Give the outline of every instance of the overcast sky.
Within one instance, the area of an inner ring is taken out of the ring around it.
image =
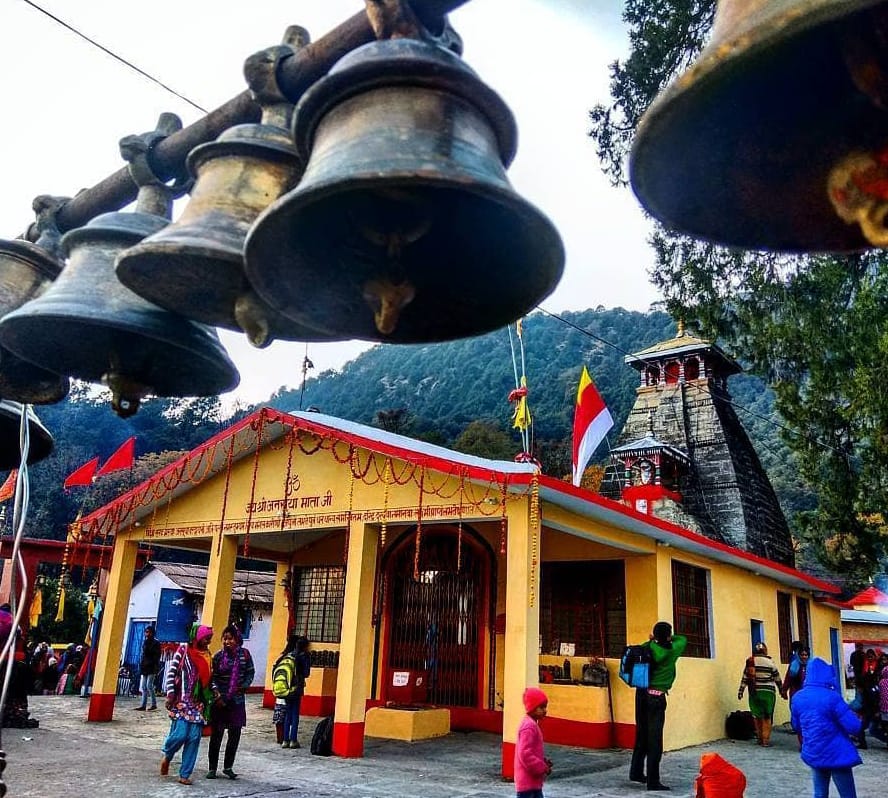
[[[568,253],[565,274],[556,292],[541,304],[552,313],[604,305],[644,310],[658,298],[646,275],[653,257],[646,243],[649,227],[629,189],[612,189],[599,171],[593,140],[588,137],[588,109],[607,98],[608,64],[626,53],[627,38],[620,19],[621,0],[471,0],[450,17],[464,41],[464,59],[502,96],[517,117],[519,153],[509,173],[516,190],[544,211],[558,227]],[[0,80],[4,124],[0,139],[0,237],[15,238],[32,222],[31,199],[39,194],[71,195],[122,167],[117,142],[125,135],[152,130],[161,111],[173,111],[188,125],[202,114],[78,37],[21,0],[0,0]],[[316,40],[364,6],[361,0],[261,0],[249,3],[232,0],[157,0],[143,4],[110,0],[43,0],[38,4],[206,109],[214,109],[245,89],[241,66],[248,55],[279,42],[288,24],[302,24]],[[265,350],[252,349],[242,336],[222,331],[223,340],[241,372],[241,386],[233,395],[251,403],[266,398],[280,385],[299,386],[305,344],[277,342]],[[369,345],[363,342],[309,345],[308,353],[318,372],[341,365]]]

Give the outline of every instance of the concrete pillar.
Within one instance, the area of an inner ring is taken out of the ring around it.
[[[90,699],[87,716],[87,721],[112,721],[123,640],[125,636],[130,597],[139,543],[119,533],[115,538],[108,587],[103,607],[101,630],[98,643],[93,689]]]
[[[290,567],[287,562],[277,563],[274,591],[272,613],[269,637],[269,646],[264,684],[265,688],[263,694],[263,706],[267,708],[274,708],[275,698],[272,692],[272,673],[275,662],[286,644],[289,628],[289,610],[286,591],[284,587],[285,582],[288,578]]]
[[[212,646],[213,652],[221,648],[221,632],[229,623],[235,565],[237,553],[237,541],[235,537],[223,535],[220,546],[218,539],[214,539],[211,547],[207,575],[205,596],[200,623],[213,627],[214,632]]]
[[[537,686],[539,682],[539,610],[540,568],[539,562],[540,540],[536,541],[536,569],[533,568],[533,542],[529,519],[529,497],[519,502],[512,501],[508,509],[508,531],[506,557],[506,628],[504,642],[504,653],[502,775],[505,779],[514,777],[514,754],[517,730],[524,713],[522,697],[527,686]]]
[[[370,669],[368,660],[372,655],[374,643],[373,628],[371,624],[378,538],[378,528],[360,522],[351,522],[349,533],[339,663],[334,719],[333,754],[345,757],[363,757],[364,723],[367,699],[370,691]]]

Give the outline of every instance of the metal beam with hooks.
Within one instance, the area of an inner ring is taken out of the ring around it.
[[[278,75],[280,88],[294,104],[308,88],[328,71],[339,59],[352,50],[373,40],[375,36],[366,12],[361,11],[349,18],[319,39],[301,49],[292,57],[282,61]],[[217,138],[223,131],[236,124],[258,122],[260,118],[260,107],[248,91],[244,91],[195,122],[159,142],[151,153],[152,167],[162,179],[171,179],[183,176],[185,158],[194,147]],[[137,191],[127,168],[122,168],[63,204],[56,217],[59,229],[63,232],[82,226],[99,214],[120,209],[135,199]],[[441,30],[446,14],[465,4],[469,0],[410,0],[413,11],[429,30]],[[30,240],[37,234],[32,224],[24,237]]]

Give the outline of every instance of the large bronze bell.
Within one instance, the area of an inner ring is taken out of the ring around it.
[[[401,343],[441,341],[479,334],[500,327],[527,312],[553,290],[563,270],[564,250],[552,222],[514,192],[504,170],[515,154],[516,131],[513,117],[501,99],[455,54],[429,42],[405,38],[372,42],[347,54],[296,105],[293,137],[308,166],[298,187],[263,211],[246,239],[246,275],[260,297],[290,318],[345,339],[353,338]]]
[[[3,399],[0,402],[0,472],[16,468],[21,464],[21,419],[26,406],[14,401]],[[33,410],[27,407],[29,446],[27,462],[33,464],[45,458],[52,452],[54,442],[51,434],[39,420]]]
[[[38,214],[37,229],[40,233],[36,244],[22,239],[0,240],[0,317],[40,294],[54,280],[61,270],[62,264],[56,253],[58,233],[51,218],[64,199],[42,196],[35,199],[34,208]],[[58,402],[68,394],[69,378],[51,372],[17,357],[11,352],[0,346],[0,397],[29,404],[48,404]]]
[[[846,223],[833,209],[827,191],[831,170],[853,152],[884,148],[888,141],[884,64],[887,53],[880,47],[887,31],[885,3],[877,0],[720,0],[711,39],[697,61],[656,99],[639,124],[630,159],[631,184],[645,208],[668,226],[691,235],[733,246],[791,251],[855,251],[870,246],[857,225]]]
[[[113,271],[117,254],[168,224],[169,200],[165,186],[137,180],[140,190],[135,213],[107,213],[64,235],[60,244],[68,260],[61,274],[44,294],[0,319],[0,343],[19,356],[65,375],[107,384],[112,393],[112,405],[117,413],[126,418],[137,411],[141,398],[148,394],[164,396],[214,395],[236,387],[239,376],[214,330],[152,305],[120,284]]]
[[[274,339],[309,341],[333,340],[330,335],[315,331],[277,313],[256,296],[245,279],[242,250],[248,230],[260,212],[297,183],[303,167],[290,138],[289,125],[293,106],[280,94],[274,78],[276,63],[293,53],[297,44],[307,43],[308,33],[295,26],[287,30],[286,44],[257,53],[245,65],[247,80],[263,111],[261,124],[242,124],[226,130],[216,141],[198,146],[188,155],[187,166],[194,180],[189,203],[178,220],[120,255],[116,273],[122,283],[149,301],[200,322],[245,332],[253,346],[266,346]]]

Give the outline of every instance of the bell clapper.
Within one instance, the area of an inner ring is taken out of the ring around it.
[[[140,406],[141,399],[148,393],[147,387],[138,383],[116,371],[110,371],[102,376],[102,382],[108,386],[112,394],[112,407],[115,413],[122,418],[128,418],[136,414]]]
[[[274,340],[271,334],[268,320],[267,307],[252,290],[238,296],[235,301],[234,310],[234,316],[237,323],[244,332],[250,344],[257,348],[265,348]]]

